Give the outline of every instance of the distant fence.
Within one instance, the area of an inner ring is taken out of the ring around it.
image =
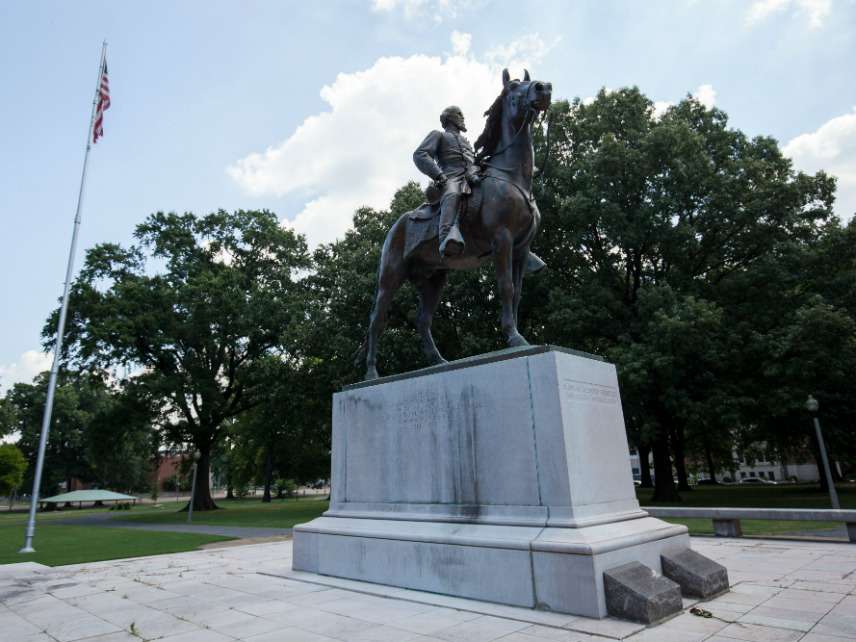
[[[715,535],[722,537],[742,537],[741,520],[805,521],[812,522],[842,522],[846,525],[849,541],[856,543],[856,510],[810,509],[768,508],[713,508],[691,507],[643,507],[651,516],[661,518],[699,518],[712,520]]]

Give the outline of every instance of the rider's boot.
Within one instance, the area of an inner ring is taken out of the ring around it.
[[[441,232],[440,254],[445,258],[456,257],[461,255],[464,249],[464,241],[457,224],[453,224],[444,234]]]
[[[460,232],[457,221],[459,201],[457,197],[452,196],[446,198],[442,205],[439,226],[440,253],[442,257],[447,258],[459,256],[464,251],[464,240]]]

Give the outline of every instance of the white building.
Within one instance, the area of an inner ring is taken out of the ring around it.
[[[752,459],[745,455],[741,457],[735,450],[734,455],[733,469],[721,469],[717,471],[717,480],[722,481],[731,481],[738,482],[742,480],[757,478],[762,480],[779,481],[816,482],[820,479],[817,465],[812,462],[791,462],[769,461],[756,458]],[[633,478],[637,481],[641,480],[641,468],[639,455],[637,449],[630,447],[630,460]],[[700,480],[707,479],[708,475],[703,465],[696,479]],[[649,454],[649,463],[653,478],[653,455]],[[840,467],[837,461],[834,465],[839,466],[839,474]]]

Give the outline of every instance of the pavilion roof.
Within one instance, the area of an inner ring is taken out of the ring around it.
[[[79,502],[114,501],[125,500],[134,500],[138,498],[131,496],[107,490],[99,489],[91,490],[78,490],[38,500],[41,502],[50,503]]]

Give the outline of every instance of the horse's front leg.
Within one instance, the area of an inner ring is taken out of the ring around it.
[[[493,249],[499,297],[501,304],[501,328],[510,347],[529,345],[523,336],[518,333],[515,310],[515,286],[513,252],[513,240],[509,231],[505,229],[497,233],[494,240]]]

